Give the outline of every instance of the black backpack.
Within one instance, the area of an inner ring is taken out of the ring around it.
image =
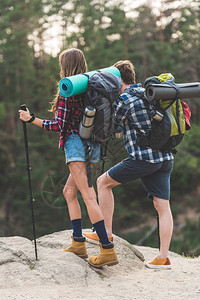
[[[103,172],[108,140],[109,140],[115,130],[114,120],[115,108],[116,103],[114,102],[118,99],[122,86],[121,79],[113,74],[106,72],[97,72],[89,78],[88,82],[87,91],[85,95],[84,106],[84,110],[86,106],[91,106],[96,109],[93,131],[91,138],[92,141],[97,142],[101,144],[101,159],[103,160],[102,171]],[[88,178],[88,185],[92,186],[91,180],[91,176],[89,156],[89,150],[87,144],[83,138],[82,140],[85,147],[86,159],[87,172]]]
[[[84,102],[84,106],[90,105],[94,107],[96,110],[94,121],[94,126],[93,133],[91,139],[99,143],[104,143],[108,141],[114,131],[114,122],[115,102],[119,96],[122,85],[120,78],[110,73],[104,72],[97,72],[89,78],[88,83],[85,101]]]
[[[176,99],[164,100],[159,100],[147,101],[145,93],[138,93],[137,89],[132,90],[132,94],[142,99],[146,108],[148,113],[151,120],[151,130],[147,135],[137,129],[138,132],[137,143],[140,146],[149,147],[155,150],[159,150],[163,152],[171,152],[175,154],[177,152],[175,148],[182,141],[185,131],[190,129],[186,125],[184,113],[185,111],[185,104],[187,107],[187,111],[189,108],[185,102],[184,103],[178,99],[178,93]],[[158,84],[158,85],[162,82],[175,88],[174,77],[169,73],[165,73],[167,74],[163,74],[149,78],[145,81],[145,87],[147,88],[149,84],[154,83]]]

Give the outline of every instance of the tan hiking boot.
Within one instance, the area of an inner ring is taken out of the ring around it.
[[[94,244],[99,244],[99,238],[97,234],[98,233],[84,233],[83,231],[83,235],[86,237],[86,241],[96,243]],[[110,242],[113,242],[113,237],[110,237],[108,238]]]
[[[99,243],[100,245],[100,253],[97,257],[93,256],[89,258],[89,264],[96,268],[100,268],[106,265],[108,266],[112,266],[117,264],[119,263],[117,257],[117,255],[114,249],[114,245],[115,244],[111,243],[105,246],[104,244],[104,248],[103,248],[101,243]]]
[[[71,252],[82,258],[87,258],[88,256],[86,247],[85,242],[85,238],[83,237],[73,237],[72,235],[72,243],[68,248],[64,249],[62,249],[62,251]]]

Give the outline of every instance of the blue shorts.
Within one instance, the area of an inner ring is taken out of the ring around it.
[[[108,171],[109,176],[116,181],[120,183],[124,184],[137,179],[141,178],[143,184],[146,191],[152,200],[153,196],[163,199],[170,200],[170,175],[173,168],[173,160],[168,160],[158,163],[152,163],[145,161],[135,160],[131,158],[127,158],[113,167]]]
[[[85,161],[85,149],[81,139],[79,135],[77,134],[72,134],[67,137],[66,142],[64,147],[66,160],[66,163],[68,163],[72,161]],[[100,155],[100,145],[97,143],[89,141],[87,141],[88,146],[90,146],[89,157],[90,155],[90,161],[91,163],[95,163],[99,161]]]

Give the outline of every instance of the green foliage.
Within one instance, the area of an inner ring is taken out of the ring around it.
[[[178,238],[172,238],[170,249],[172,251],[181,254],[185,256],[193,256],[191,257],[199,256],[200,254],[199,232],[200,228],[200,220],[192,221],[187,220],[185,225],[181,230],[179,234]],[[146,226],[141,229],[135,228],[132,232],[125,234],[120,234],[121,237],[124,238],[131,243],[135,245],[137,245],[137,243],[141,241],[141,240],[151,228],[147,226]],[[142,246],[146,246],[156,248],[158,248],[158,234],[157,229],[156,227],[152,234],[143,241]],[[155,218],[155,222],[156,224],[156,220]]]
[[[183,253],[188,256],[189,255],[191,254],[195,256],[199,256],[200,254],[199,232],[200,230],[200,217],[199,220],[195,221],[191,221],[187,220],[186,224],[183,230],[183,238],[181,239],[182,245],[181,250],[180,248],[179,253]],[[193,249],[192,251],[190,250]]]
[[[186,133],[182,142],[177,148],[178,151],[175,157],[175,164],[173,173],[171,178],[172,190],[179,190],[179,192],[187,192],[191,191],[198,185],[200,178],[200,162],[199,133],[200,127],[192,123],[192,129],[187,133]]]
[[[5,121],[6,117],[6,113],[5,104],[4,103],[0,103],[0,125],[2,125]]]

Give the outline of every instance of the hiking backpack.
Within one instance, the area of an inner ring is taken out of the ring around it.
[[[90,138],[92,141],[97,142],[101,144],[101,159],[103,160],[102,171],[103,172],[106,155],[107,145],[108,141],[112,135],[115,131],[114,117],[115,111],[115,102],[118,98],[122,87],[121,79],[113,74],[106,72],[97,72],[90,77],[88,81],[87,91],[85,94],[84,109],[89,106],[95,108],[96,111],[93,124],[93,129],[92,134]],[[89,156],[89,150],[85,139],[83,137],[82,140],[85,148],[86,158],[86,165],[87,169],[88,181],[89,186],[92,186],[91,180],[91,176]]]
[[[148,134],[144,134],[144,133],[138,130],[137,144],[140,146],[149,147],[155,150],[159,150],[163,152],[171,152],[175,154],[177,152],[175,148],[182,141],[185,131],[190,129],[186,122],[184,113],[189,113],[190,118],[191,114],[190,110],[187,104],[179,99],[178,98],[178,90],[176,85],[174,82],[174,78],[171,73],[161,74],[161,75],[148,78],[146,80],[144,83],[145,89],[149,84],[156,83],[156,84],[163,83],[168,84],[176,89],[177,93],[175,99],[165,100],[156,100],[148,101],[146,98],[145,93],[138,93],[137,89],[132,90],[132,94],[138,97],[143,100],[149,116],[151,121],[151,130]]]
[[[85,101],[84,102],[84,107],[90,105],[96,109],[96,111],[93,125],[94,125],[92,134],[91,139],[96,142],[100,143],[104,143],[108,141],[114,131],[114,122],[115,102],[119,96],[122,85],[120,78],[110,73],[104,72],[97,72],[89,78],[88,83]]]

